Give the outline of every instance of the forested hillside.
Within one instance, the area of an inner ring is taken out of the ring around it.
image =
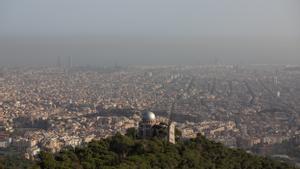
[[[241,150],[226,148],[221,144],[210,141],[200,135],[194,139],[184,141],[180,141],[176,144],[170,144],[164,140],[159,138],[153,138],[148,140],[136,139],[134,135],[130,134],[124,136],[117,134],[113,137],[98,141],[93,141],[80,147],[74,148],[66,148],[59,153],[55,154],[45,152],[41,152],[39,160],[31,163],[31,168],[27,163],[24,168],[59,169],[292,169],[294,168],[285,164],[262,157],[251,155]],[[10,167],[7,166],[8,161],[2,159],[2,168]],[[14,162],[11,168],[17,168]]]

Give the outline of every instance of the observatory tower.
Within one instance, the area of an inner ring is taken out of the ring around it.
[[[167,139],[169,143],[175,144],[175,124],[173,123],[169,123],[169,125],[168,125],[164,123],[160,123],[156,118],[155,114],[152,112],[149,111],[142,114],[142,120],[139,125],[138,132],[138,137],[146,139],[144,138],[158,137]]]

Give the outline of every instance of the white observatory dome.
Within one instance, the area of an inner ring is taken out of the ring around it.
[[[154,121],[156,118],[154,113],[149,111],[147,113],[146,111],[143,115],[143,121]]]

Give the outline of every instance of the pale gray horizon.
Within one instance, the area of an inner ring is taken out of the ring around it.
[[[196,1],[166,0],[143,1],[139,0],[116,1],[92,0],[53,0],[49,1],[31,0],[22,1],[12,0],[1,0],[0,5],[0,65],[54,65],[57,61],[57,57],[65,58],[72,56],[75,65],[112,65],[116,63],[123,65],[146,64],[201,64],[212,63],[217,57],[220,63],[233,64],[243,63],[300,64],[300,2],[296,0],[254,0],[250,1],[230,0],[200,0]]]

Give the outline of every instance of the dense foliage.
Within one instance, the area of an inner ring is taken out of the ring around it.
[[[161,139],[155,138],[148,140],[143,140],[132,137],[132,130],[129,135],[125,136],[117,134],[114,137],[99,141],[94,141],[82,147],[78,147],[74,149],[70,148],[64,150],[57,154],[52,154],[44,152],[40,154],[40,160],[39,165],[44,169],[98,169],[96,168],[107,169],[169,169],[175,168],[182,169],[189,169],[193,168],[198,169],[285,169],[294,168],[285,164],[261,157],[250,155],[241,150],[237,150],[226,148],[221,144],[212,142],[206,139],[202,136],[186,141],[181,141],[174,145],[167,142]]]
[[[299,141],[298,141],[295,139],[290,139],[292,140],[285,141],[279,144],[275,144],[272,148],[272,154],[285,154],[297,161],[300,162],[300,148]]]
[[[40,169],[40,167],[35,162],[27,160],[22,158],[18,155],[10,155],[8,156],[0,156],[0,169]]]
[[[135,130],[130,130],[126,136],[118,134],[110,138],[98,141],[93,141],[83,146],[75,148],[76,149],[70,147],[63,150],[59,153],[55,154],[44,152],[40,153],[39,159],[37,163],[41,169],[173,169],[171,168],[178,169],[294,169],[286,164],[265,158],[251,155],[239,149],[230,149],[225,147],[221,144],[210,141],[199,135],[197,138],[185,141],[180,141],[176,144],[170,144],[162,139],[157,138],[147,139],[149,140],[137,139],[134,135]]]

